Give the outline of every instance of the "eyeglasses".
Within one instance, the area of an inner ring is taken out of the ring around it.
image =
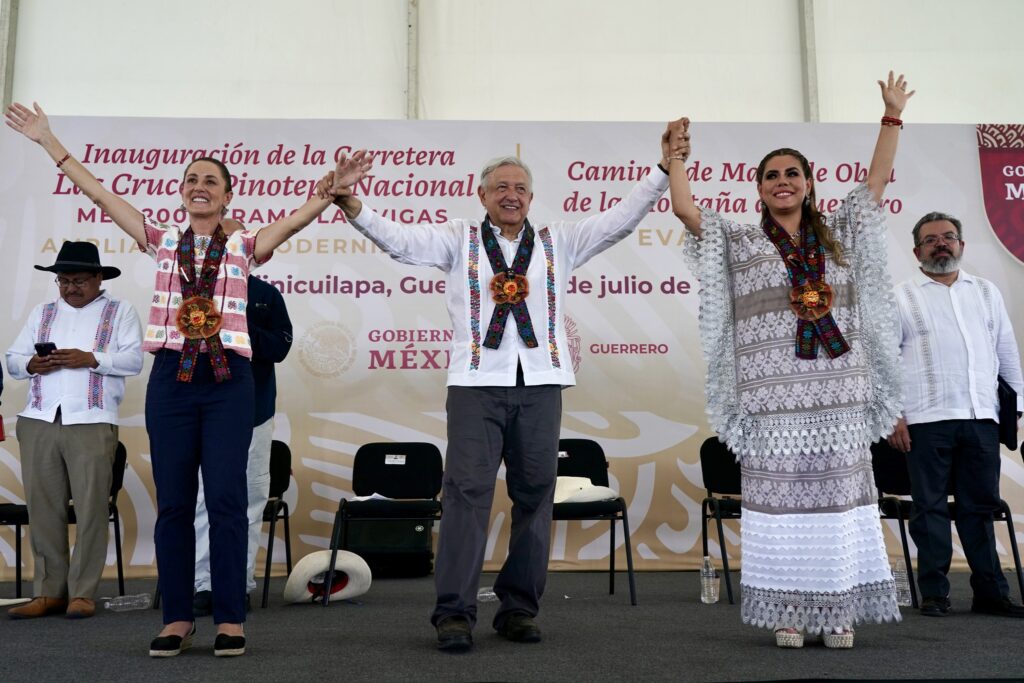
[[[81,278],[69,279],[58,276],[54,281],[61,289],[65,289],[72,285],[78,288],[80,288],[92,281],[96,276],[92,276],[85,278]]]
[[[960,236],[956,233],[952,232],[948,232],[940,235],[930,235],[922,239],[918,244],[930,247],[936,245],[940,241],[947,243],[960,242]]]

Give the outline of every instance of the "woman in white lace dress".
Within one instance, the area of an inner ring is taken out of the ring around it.
[[[706,390],[709,422],[740,461],[742,473],[742,621],[774,631],[779,647],[802,647],[805,634],[820,634],[828,647],[852,647],[854,624],[900,620],[878,515],[869,444],[890,432],[900,412],[895,310],[886,263],[884,219],[879,204],[892,170],[901,123],[899,118],[910,94],[902,75],[887,82],[879,81],[886,110],[866,181],[854,189],[828,218],[818,212],[809,162],[796,150],[782,149],[768,153],[757,169],[757,186],[763,209],[760,225],[742,225],[694,204],[682,154],[670,160],[672,209],[690,232],[683,253],[701,282],[700,327],[708,370]]]

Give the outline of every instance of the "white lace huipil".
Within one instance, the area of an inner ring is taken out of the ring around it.
[[[820,348],[816,361],[795,358],[796,317],[789,308],[790,280],[780,254],[759,225],[739,225],[711,211],[702,210],[702,238],[687,237],[683,253],[701,283],[700,332],[707,365],[707,412],[711,426],[739,458],[785,457],[796,454],[866,446],[889,433],[900,413],[899,328],[890,278],[886,266],[885,228],[881,211],[863,183],[853,190],[826,223],[841,246],[847,267],[836,263],[826,249],[825,279],[836,293],[832,314],[852,350],[833,360]]]
[[[780,253],[759,225],[740,225],[710,211],[702,211],[702,237],[688,239],[683,251],[701,283],[700,330],[707,365],[707,408],[710,424],[740,460],[742,473],[742,620],[766,628],[792,627],[815,634],[861,623],[900,619],[876,506],[869,447],[872,442],[889,433],[901,411],[897,317],[886,261],[883,217],[865,185],[856,187],[826,223],[840,245],[846,265],[836,263],[826,249],[825,278],[835,292],[832,314],[851,350],[832,360],[820,345],[816,360],[796,358],[797,319],[789,305],[790,280]]]

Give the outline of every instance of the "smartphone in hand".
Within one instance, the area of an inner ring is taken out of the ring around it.
[[[45,357],[57,350],[56,344],[52,342],[43,342],[41,343],[36,343],[35,348],[36,354],[40,357]]]

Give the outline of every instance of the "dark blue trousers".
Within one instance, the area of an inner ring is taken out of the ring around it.
[[[199,470],[202,474],[210,527],[211,581],[214,623],[241,623],[245,621],[246,561],[248,527],[246,466],[253,429],[254,389],[249,359],[227,351],[231,380],[217,384],[207,354],[200,354],[191,383],[177,382],[180,353],[169,351],[156,352],[146,396],[146,426],[149,434],[153,474],[157,493],[158,515],[154,534],[164,623],[194,620],[192,605],[195,561],[194,524]]]
[[[913,510],[909,530],[918,550],[918,583],[923,597],[946,597],[949,593],[948,573],[952,557],[951,523],[947,501],[948,492],[956,499],[956,523],[959,539],[972,574],[970,581],[976,598],[990,599],[1008,595],[1009,589],[997,555],[993,526],[993,515],[999,505],[1000,455],[997,424],[990,420],[947,420],[909,425],[912,449],[908,454],[908,464],[912,485]]]

